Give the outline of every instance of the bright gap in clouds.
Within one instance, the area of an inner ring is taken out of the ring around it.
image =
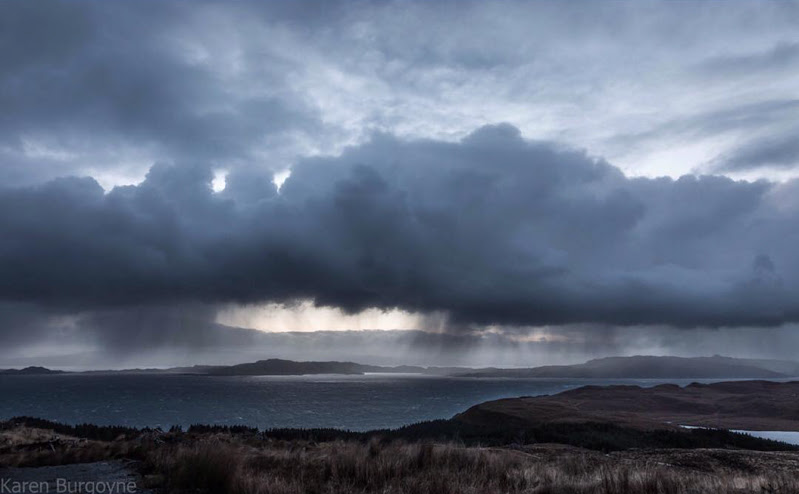
[[[277,172],[273,175],[273,182],[279,192],[284,182],[290,177],[291,173],[291,169],[286,169],[281,171]]]
[[[224,190],[226,186],[226,178],[228,174],[228,171],[223,169],[218,170],[214,170],[211,185],[213,192],[218,193]]]
[[[230,326],[255,329],[269,332],[310,331],[384,330],[407,329],[419,329],[422,325],[422,316],[397,309],[387,310],[367,309],[356,314],[348,314],[338,308],[326,307],[315,307],[312,300],[306,300],[290,305],[272,303],[247,306],[231,305],[219,311],[216,318],[218,323]]]

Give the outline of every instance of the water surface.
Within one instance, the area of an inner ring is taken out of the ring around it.
[[[167,428],[172,425],[186,426],[197,423],[227,425],[242,424],[261,428],[278,427],[330,427],[357,430],[392,428],[420,421],[450,417],[480,402],[500,398],[551,394],[589,384],[631,384],[651,386],[665,382],[660,380],[532,379],[455,378],[412,375],[319,376],[251,376],[217,377],[180,375],[66,375],[0,376],[0,420],[23,414],[71,424],[87,422],[102,425],[118,425]],[[670,380],[684,386],[692,381]]]

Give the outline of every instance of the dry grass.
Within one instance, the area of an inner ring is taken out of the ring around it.
[[[743,471],[723,468],[715,472],[705,472],[678,466],[656,463],[627,453],[610,456],[574,449],[551,454],[545,448],[529,451],[489,448],[466,447],[450,444],[429,444],[336,442],[319,444],[275,443],[259,448],[214,439],[189,446],[178,445],[163,449],[149,459],[153,468],[164,476],[169,492],[204,490],[215,493],[255,494],[358,493],[406,494],[484,494],[488,493],[611,494],[764,493],[799,493],[799,482],[791,471],[761,470],[748,466]]]
[[[123,440],[113,441],[99,441],[83,439],[56,433],[52,431],[26,427],[18,427],[0,432],[0,466],[15,467],[58,465],[74,463],[83,463],[111,459],[139,457],[143,450],[140,442]]]
[[[150,485],[169,493],[250,494],[500,494],[648,494],[799,493],[799,454],[792,452],[765,452],[722,450],[663,450],[625,451],[609,454],[572,447],[541,445],[515,449],[471,447],[455,444],[341,440],[325,442],[273,440],[256,435],[240,435],[221,433],[161,433],[130,438],[122,437],[107,442],[77,439],[36,429],[20,427],[0,432],[0,466],[50,465],[118,458],[138,459]]]

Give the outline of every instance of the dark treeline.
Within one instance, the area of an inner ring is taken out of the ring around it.
[[[564,444],[602,451],[617,451],[638,448],[730,448],[760,451],[799,451],[799,446],[772,440],[757,438],[747,434],[717,429],[673,429],[643,430],[606,423],[593,422],[581,423],[555,423],[529,427],[498,425],[493,427],[473,425],[450,419],[421,422],[394,429],[375,430],[362,432],[327,428],[276,428],[261,430],[257,428],[240,425],[227,426],[194,424],[184,431],[181,426],[173,426],[169,431],[170,439],[179,439],[179,435],[196,435],[218,433],[244,435],[263,440],[326,442],[339,440],[368,442],[374,440],[385,442],[400,440],[410,442],[452,442],[468,445],[504,446],[544,443]],[[0,424],[1,429],[23,426],[52,430],[57,433],[94,440],[111,441],[121,436],[129,439],[152,433],[163,433],[162,429],[136,428],[117,426],[99,426],[91,424],[67,425],[33,417],[17,417]]]

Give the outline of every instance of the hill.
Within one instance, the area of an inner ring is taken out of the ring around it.
[[[753,378],[762,379],[792,377],[799,374],[799,364],[792,362],[763,360],[741,359],[720,356],[691,358],[663,356],[633,356],[631,357],[610,357],[591,360],[583,364],[546,366],[517,369],[502,369],[492,368],[475,370],[461,375],[467,377],[549,378],[625,378],[646,379]]]
[[[410,366],[400,366],[390,367],[360,364],[352,362],[324,361],[318,362],[313,361],[302,362],[280,359],[269,359],[249,363],[227,366],[215,366],[195,367],[196,373],[220,376],[251,375],[309,375],[322,374],[361,375],[367,373],[411,373],[420,374],[443,375],[463,372],[468,369],[462,368],[430,367]]]
[[[21,369],[10,369],[0,370],[0,375],[39,375],[56,374],[60,374],[64,373],[64,371],[48,369],[44,367],[35,366],[32,366]]]
[[[610,423],[641,429],[674,428],[684,425],[729,429],[799,431],[799,381],[781,383],[766,381],[729,381],[710,384],[693,383],[685,387],[667,384],[646,388],[635,386],[587,386],[554,395],[496,400],[477,405],[453,418],[457,421],[474,425],[485,425],[498,423],[515,424],[519,427],[558,423]]]
[[[338,362],[334,361],[320,362],[301,362],[279,359],[270,359],[254,362],[228,366],[209,368],[206,373],[210,375],[296,375],[319,374],[331,374],[356,375],[371,371],[372,366],[367,366],[351,362]]]

